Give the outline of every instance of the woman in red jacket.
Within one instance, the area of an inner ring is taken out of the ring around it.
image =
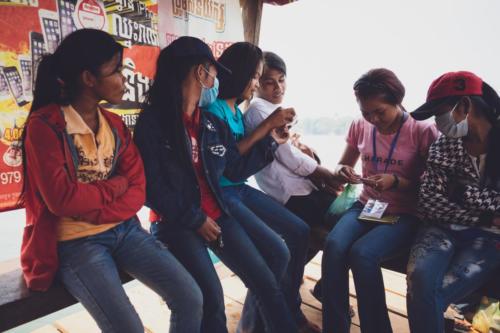
[[[145,332],[142,323],[124,291],[117,270],[123,270],[146,284],[164,299],[172,311],[170,332],[199,332],[202,313],[202,295],[196,282],[172,254],[141,228],[135,213],[143,206],[145,198],[145,179],[142,161],[129,132],[120,117],[101,108],[98,103],[104,99],[112,104],[120,103],[124,90],[124,78],[121,73],[122,65],[122,47],[108,34],[100,30],[82,29],[67,36],[53,54],[44,57],[38,68],[33,102],[23,135],[23,145],[25,180],[22,199],[26,208],[27,221],[23,238],[21,259],[26,283],[30,289],[43,291],[49,288],[55,277],[59,279],[73,296],[89,311],[103,332]]]

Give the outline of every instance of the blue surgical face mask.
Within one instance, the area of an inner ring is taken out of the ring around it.
[[[468,132],[468,127],[467,118],[466,118],[458,123],[456,123],[454,119],[452,114],[458,105],[460,103],[457,103],[450,112],[445,113],[435,117],[436,124],[438,129],[442,133],[446,136],[452,138],[456,138],[465,137]]]
[[[204,85],[200,80],[200,82],[202,89],[199,102],[199,107],[206,107],[213,103],[217,98],[219,91],[219,82],[217,77],[214,77],[214,82],[213,87],[209,88]],[[206,69],[205,71],[210,75],[211,75]]]

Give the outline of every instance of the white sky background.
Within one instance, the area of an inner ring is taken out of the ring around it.
[[[432,80],[447,71],[468,70],[477,74],[496,89],[500,90],[500,0],[302,0],[285,6],[264,5],[260,39],[260,47],[264,50],[273,51],[283,57],[287,64],[288,74],[288,87],[285,104],[296,108],[300,117],[340,116],[352,114],[355,118],[360,116],[352,91],[352,85],[360,76],[371,68],[384,67],[393,70],[406,87],[406,97],[403,103],[408,110],[412,110],[424,102],[427,90]]]

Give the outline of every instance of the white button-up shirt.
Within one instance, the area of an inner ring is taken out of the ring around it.
[[[317,188],[313,184],[307,177],[315,170],[318,165],[316,160],[305,154],[289,142],[279,146],[275,153],[275,160],[255,175],[257,183],[262,190],[282,203],[286,203],[291,196],[304,196],[309,194]],[[244,116],[245,128],[246,134],[250,133],[280,105],[274,104],[260,98],[254,98]]]

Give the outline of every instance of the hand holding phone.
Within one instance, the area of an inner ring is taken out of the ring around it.
[[[272,129],[270,133],[271,137],[279,144],[283,144],[286,143],[290,136],[290,134],[287,127],[286,126],[282,126],[282,127]]]
[[[373,188],[378,191],[382,192],[390,189],[394,186],[395,179],[394,175],[390,174],[378,174],[365,178],[361,178],[362,183]]]
[[[270,129],[286,126],[293,123],[295,119],[296,114],[294,109],[292,108],[285,108],[279,107],[264,121],[266,121]],[[289,128],[292,126],[288,127]]]

